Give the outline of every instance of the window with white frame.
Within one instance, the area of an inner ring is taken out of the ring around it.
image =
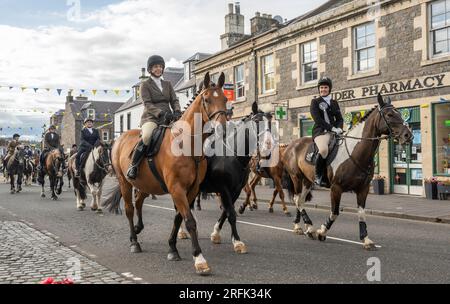
[[[104,142],[109,141],[109,132],[107,131],[102,131],[102,139]]]
[[[87,109],[87,117],[92,119],[95,120],[95,109]]]
[[[244,76],[244,64],[240,64],[242,65],[239,65],[234,68],[235,92],[236,98],[240,98],[245,96]]]
[[[264,93],[272,91],[275,89],[275,75],[274,62],[274,58],[273,54],[269,55],[268,55],[261,58],[262,68],[261,67],[262,73],[262,92]]]
[[[363,72],[371,70],[375,68],[376,52],[376,46],[375,23],[371,22],[355,27],[353,32],[354,40],[354,72]]]
[[[435,1],[429,4],[430,18],[430,47],[432,56],[437,56],[446,55],[450,54],[450,0],[438,0],[440,1]]]
[[[128,113],[127,114],[127,130],[131,130],[131,112],[130,112]]]
[[[301,47],[302,67],[302,79],[303,83],[307,83],[318,79],[317,59],[318,57],[317,48],[317,44],[316,40],[304,43]]]

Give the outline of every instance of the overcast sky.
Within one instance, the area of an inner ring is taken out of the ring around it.
[[[224,33],[224,17],[228,11],[227,4],[232,1],[216,0],[130,0],[125,1],[103,0],[0,0],[0,126],[0,137],[17,132],[26,135],[37,135],[42,131],[41,126],[49,120],[49,112],[64,108],[66,90],[60,96],[54,91],[39,91],[35,93],[32,88],[91,89],[129,89],[139,79],[141,67],[145,67],[148,56],[157,53],[166,58],[167,66],[181,67],[184,60],[197,52],[214,53],[220,50],[220,35]],[[322,4],[327,0],[243,0],[239,2],[246,22],[246,33],[250,32],[250,19],[257,12],[280,15],[285,19],[292,19]],[[89,95],[90,99],[110,101],[126,101],[128,95],[117,96],[113,93],[106,94],[100,92],[95,96]],[[27,90],[16,89],[10,90],[9,86],[28,86]]]

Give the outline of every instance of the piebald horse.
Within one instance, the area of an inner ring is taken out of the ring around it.
[[[257,209],[257,199],[255,189],[256,186],[261,179],[262,178],[268,178],[273,180],[275,188],[271,201],[269,203],[269,212],[273,214],[273,205],[278,194],[280,196],[283,211],[286,216],[290,216],[291,215],[287,208],[285,203],[285,199],[282,182],[283,178],[284,169],[282,161],[282,157],[287,146],[286,144],[279,144],[279,150],[280,156],[278,162],[274,163],[273,166],[262,168],[259,173],[256,169],[257,162],[259,158],[257,156],[253,156],[249,164],[250,168],[254,175],[252,179],[247,183],[244,189],[246,194],[246,198],[244,202],[239,209],[239,213],[242,214],[244,213],[246,207],[249,206],[250,210]]]
[[[16,148],[12,156],[7,160],[6,169],[7,174],[10,180],[11,187],[10,192],[12,194],[18,193],[22,191],[22,183],[24,166],[25,158],[24,147],[20,145],[16,147]],[[15,183],[15,175],[17,175],[17,188],[16,190]]]
[[[110,151],[107,145],[101,144],[92,149],[88,154],[85,164],[81,172],[80,177],[76,177],[74,173],[76,168],[75,159],[76,161],[76,153],[68,160],[68,175],[73,176],[73,185],[76,198],[76,206],[79,211],[83,211],[86,206],[85,201],[86,197],[86,187],[89,188],[92,195],[91,210],[102,214],[102,209],[100,204],[101,200],[104,181],[106,176],[112,172],[112,167],[110,159]]]
[[[313,224],[305,210],[304,203],[312,198],[311,191],[314,179],[315,168],[304,160],[309,146],[312,142],[311,138],[301,138],[291,143],[284,154],[283,161],[286,170],[290,178],[290,194],[297,208],[297,216],[295,221],[294,232],[298,234],[303,234],[300,224],[301,216],[305,223],[306,234],[311,238],[324,241],[328,232],[338,216],[342,192],[352,191],[356,193],[359,219],[360,238],[363,243],[363,248],[370,250],[375,248],[375,244],[368,236],[365,211],[366,201],[374,171],[374,158],[382,139],[397,138],[401,144],[411,141],[413,136],[398,110],[391,103],[389,98],[387,104],[379,93],[378,98],[378,106],[368,112],[361,122],[355,126],[344,135],[340,136],[337,155],[328,168],[328,177],[331,183],[331,213],[326,222],[317,231],[313,229]]]
[[[41,192],[41,197],[44,198],[46,197],[44,188],[45,184],[45,175],[48,174],[50,183],[51,192],[51,196],[52,200],[57,200],[59,195],[62,193],[62,188],[64,183],[63,180],[63,168],[64,156],[59,149],[54,149],[48,153],[45,159],[44,163],[44,167],[42,179],[40,182],[42,187]]]
[[[225,74],[221,74],[217,85],[211,85],[208,72],[203,79],[204,88],[185,112],[177,123],[165,132],[159,152],[152,158],[161,179],[160,183],[150,169],[146,158],[140,163],[139,174],[136,180],[130,180],[126,178],[126,173],[131,162],[131,156],[134,148],[140,139],[140,130],[131,130],[121,135],[113,145],[112,154],[112,164],[118,180],[118,184],[112,194],[103,204],[109,211],[118,210],[121,198],[124,198],[126,215],[129,221],[131,252],[137,253],[142,251],[136,236],[143,230],[142,213],[143,200],[150,194],[161,195],[165,194],[164,185],[172,197],[176,211],[172,232],[169,242],[169,249],[168,259],[177,262],[180,258],[176,245],[176,235],[181,222],[184,221],[191,238],[195,270],[198,274],[205,275],[210,274],[211,270],[202,253],[198,239],[197,225],[190,208],[190,203],[193,202],[199,191],[199,186],[205,176],[207,164],[202,149],[203,143],[208,135],[202,131],[206,124],[216,122],[223,124],[226,122],[226,98],[222,90],[225,80]],[[134,227],[134,209],[132,201],[133,187],[139,190],[140,194],[135,202],[138,216],[138,224]],[[185,153],[178,153],[178,149],[189,150]],[[179,138],[183,139],[180,145]]]

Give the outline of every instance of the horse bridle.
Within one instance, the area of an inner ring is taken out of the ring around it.
[[[111,166],[112,165],[109,161],[109,158],[106,162],[104,158],[105,157],[100,156],[98,160],[101,160],[102,164],[102,166],[99,164],[95,158],[94,153],[92,153],[92,157],[95,165],[100,169],[107,173],[110,171],[107,168]]]
[[[207,117],[208,117],[208,121],[214,120],[212,119],[215,117],[216,117],[215,121],[217,121],[221,114],[222,115],[226,115],[227,114],[225,110],[220,110],[216,111],[211,114],[208,114],[206,104],[210,104],[209,103],[204,96],[204,94],[207,89],[205,89],[200,93],[202,96],[202,107],[205,112]]]

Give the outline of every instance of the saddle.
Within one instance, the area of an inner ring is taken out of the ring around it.
[[[153,131],[149,147],[148,148],[146,156],[150,170],[158,181],[162,189],[168,194],[168,190],[162,178],[159,174],[153,159],[158,153],[160,149],[164,136],[168,126],[164,125],[160,125]]]
[[[329,166],[335,158],[337,154],[339,145],[338,147],[337,140],[335,134],[332,134],[330,140],[328,147],[328,151],[329,151],[326,161],[326,165]],[[305,158],[306,162],[314,166],[315,166],[318,158],[318,153],[319,151],[317,146],[314,141],[309,145]]]

